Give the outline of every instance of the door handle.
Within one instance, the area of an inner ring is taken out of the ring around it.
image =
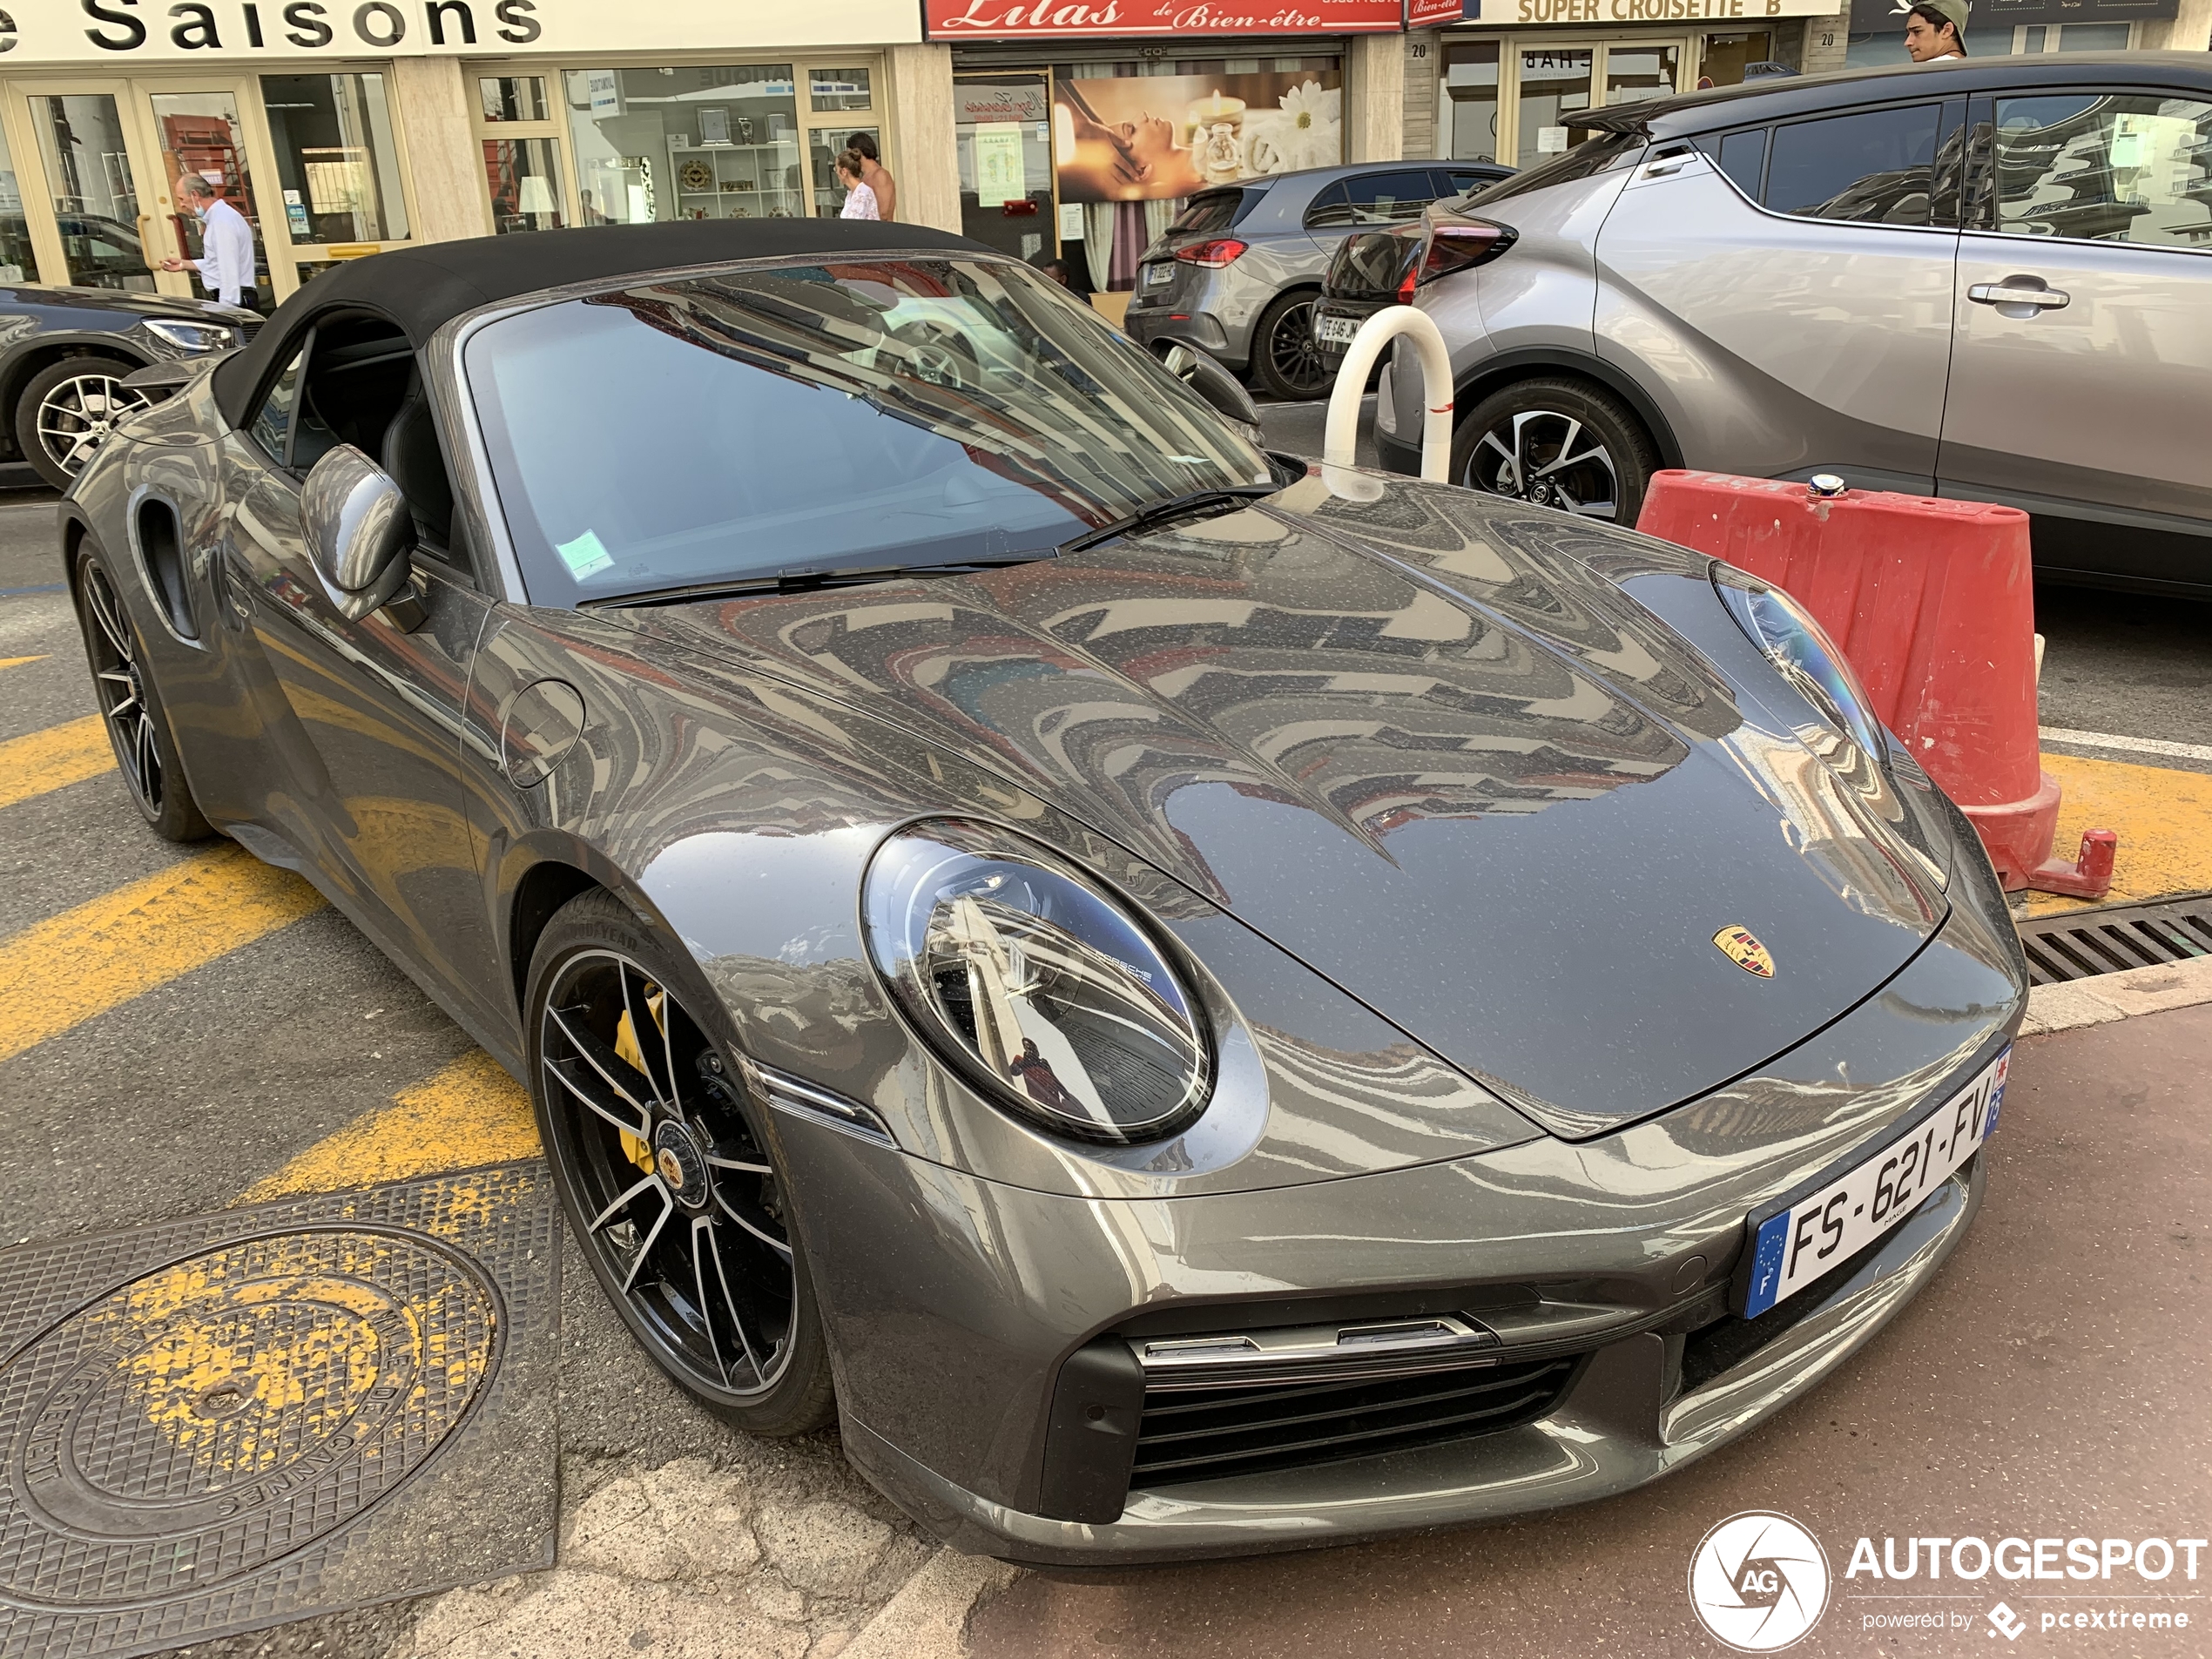
[[[2037,278],[2011,278],[2001,283],[1983,283],[1970,286],[1967,297],[1973,302],[2004,308],[2016,307],[2039,310],[2063,308],[2070,303],[2070,293],[2048,287]]]

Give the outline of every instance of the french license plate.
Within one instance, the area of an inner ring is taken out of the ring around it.
[[[1317,338],[1323,342],[1348,346],[1353,340],[1359,326],[1359,319],[1325,314],[1317,321]]]
[[[1984,1144],[1997,1125],[2010,1056],[2009,1047],[1969,1083],[1913,1128],[1836,1180],[1769,1216],[1755,1211],[1748,1219],[1751,1266],[1743,1317],[1754,1318],[1795,1293],[1904,1220],[1926,1195]]]
[[[1157,264],[1146,267],[1145,280],[1149,287],[1164,287],[1171,281],[1174,274],[1174,266],[1170,264]]]

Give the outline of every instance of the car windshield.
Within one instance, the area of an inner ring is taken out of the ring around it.
[[[1046,553],[1078,535],[1190,492],[1271,482],[1270,464],[1251,440],[1055,285],[1014,262],[985,257],[905,256],[751,267],[551,304],[492,322],[469,342],[465,367],[502,510],[534,603],[557,605],[802,572],[1001,560]]]

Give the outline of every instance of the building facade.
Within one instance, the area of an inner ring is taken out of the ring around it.
[[[872,133],[899,183],[898,218],[967,233],[1022,258],[1067,260],[1081,287],[1125,288],[1141,248],[1207,183],[1339,161],[1483,157],[1526,166],[1571,141],[1561,117],[1577,109],[1737,80],[1760,63],[1809,71],[1881,58],[1902,36],[1892,0],[1305,0],[1259,14],[1213,0],[860,0],[833,7],[671,0],[620,9],[600,0],[7,0],[0,16],[0,281],[190,293],[194,280],[160,264],[199,253],[198,223],[175,199],[179,175],[199,173],[253,222],[265,307],[341,260],[409,244],[536,229],[664,219],[836,213],[843,200],[830,161],[857,132]],[[2212,43],[2212,0],[1981,0],[1968,39],[1977,52],[2118,44],[2202,49]]]

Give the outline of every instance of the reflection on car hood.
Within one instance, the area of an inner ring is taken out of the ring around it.
[[[1340,500],[1315,475],[1251,510],[1066,557],[973,577],[636,612],[637,624],[689,648],[731,653],[954,750],[1035,792],[1221,906],[1561,1135],[1591,1135],[1703,1093],[1799,1042],[1895,974],[1942,921],[1943,899],[1859,799],[1789,732],[1763,730],[1706,660],[1598,570],[1609,563],[1669,567],[1668,550],[1581,521],[1443,489],[1371,483],[1376,500]],[[1714,940],[1729,928],[1749,928],[1772,954],[1771,978],[1745,971]],[[1696,579],[1703,562],[1683,554],[1673,567]]]

